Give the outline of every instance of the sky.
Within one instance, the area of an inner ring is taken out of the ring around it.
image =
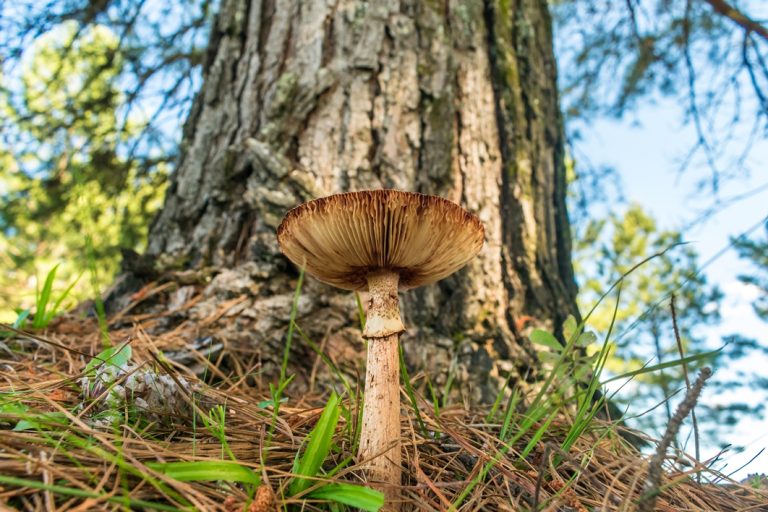
[[[621,120],[601,118],[582,131],[583,140],[577,144],[579,151],[588,157],[593,165],[610,165],[618,172],[626,202],[637,202],[654,215],[662,229],[682,229],[712,203],[712,195],[705,192],[696,193],[696,181],[710,171],[701,165],[695,165],[679,174],[680,162],[695,141],[693,127],[682,124],[682,110],[671,100],[660,100]],[[750,272],[750,267],[731,250],[725,250],[731,238],[759,224],[768,214],[768,168],[761,164],[768,163],[768,141],[762,139],[752,149],[750,160],[751,173],[747,176],[725,183],[720,190],[721,199],[759,191],[752,196],[732,204],[707,220],[684,230],[684,236],[697,250],[709,281],[720,286],[724,294],[721,310],[722,320],[718,326],[707,327],[706,337],[711,347],[721,346],[723,336],[738,333],[768,343],[768,325],[756,317],[751,304],[758,295],[755,289],[738,281],[737,274]],[[724,472],[729,473],[750,460],[759,450],[768,446],[768,420],[742,420],[722,441],[746,447],[743,453],[726,454]],[[768,454],[764,453],[733,477],[739,479],[756,472],[768,473]],[[713,404],[729,398],[708,392],[706,388],[701,400]],[[701,458],[711,457],[719,450],[716,446],[704,446]],[[753,365],[763,365],[768,362],[749,358]],[[766,231],[761,227],[752,233],[762,236]],[[765,396],[754,395],[751,400],[763,400]]]

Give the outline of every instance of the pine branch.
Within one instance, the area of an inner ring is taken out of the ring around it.
[[[726,0],[705,0],[717,13],[726,17],[744,29],[748,33],[754,33],[758,35],[768,42],[768,28],[748,16],[738,9],[731,5]]]

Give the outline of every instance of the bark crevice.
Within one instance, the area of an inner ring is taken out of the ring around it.
[[[423,2],[303,2],[296,0],[225,0],[211,36],[202,86],[185,127],[181,156],[163,208],[151,227],[148,253],[161,269],[192,269],[212,265],[252,280],[251,309],[270,311],[267,305],[290,296],[293,272],[278,251],[274,230],[284,212],[304,200],[345,190],[387,187],[437,194],[458,202],[476,213],[486,225],[486,246],[465,270],[438,285],[403,294],[409,332],[402,337],[408,363],[428,371],[438,385],[453,377],[468,400],[492,399],[505,379],[527,382],[535,372],[536,356],[525,334],[531,325],[558,331],[566,314],[576,314],[565,196],[561,118],[558,110],[550,22],[545,1]],[[357,343],[354,300],[315,283],[312,289],[324,298],[310,316],[302,316],[303,328],[318,340],[328,336],[329,345],[343,360]],[[254,342],[265,352],[280,337],[276,334]],[[239,328],[248,330],[254,319],[242,318]]]

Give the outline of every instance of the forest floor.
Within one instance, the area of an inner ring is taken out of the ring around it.
[[[340,376],[339,395],[331,391],[292,394],[289,376],[265,389],[248,376],[257,371],[251,358],[221,347],[215,354],[204,350],[181,351],[189,338],[200,337],[201,326],[183,322],[170,329],[160,328],[162,313],[127,316],[106,334],[95,319],[64,315],[43,329],[24,332],[7,328],[0,339],[0,510],[185,510],[230,511],[379,509],[383,497],[368,484],[355,460],[361,404],[359,387]],[[534,414],[518,396],[492,407],[472,409],[440,405],[413,392],[406,375],[402,394],[403,510],[505,510],[570,511],[649,510],[768,511],[768,490],[765,480],[737,483],[682,452],[669,453],[660,482],[647,488],[650,459],[623,440],[619,424],[593,419],[576,430],[573,417],[565,412]],[[318,357],[335,372],[334,362],[320,351]]]

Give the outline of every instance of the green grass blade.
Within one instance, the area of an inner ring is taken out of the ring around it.
[[[441,410],[439,400],[434,388],[432,381],[428,373],[425,373],[425,379],[428,391],[429,391],[435,417],[439,418]]]
[[[100,446],[95,445],[91,439],[84,439],[79,437],[73,433],[66,434],[66,441],[70,444],[80,448],[108,462],[114,463],[122,471],[138,478],[152,486],[169,499],[182,503],[185,507],[190,504],[181,494],[153,476],[143,472],[132,464],[127,462],[120,454],[115,454]]]
[[[291,379],[287,377],[287,370],[294,330],[296,325],[296,318],[298,310],[298,303],[300,296],[304,278],[304,266],[300,271],[294,295],[290,314],[285,346],[282,359],[279,381],[277,387],[273,388],[272,384],[270,384],[271,394],[273,404],[272,419],[264,446],[265,449],[269,447],[271,443],[277,423],[281,402],[282,404],[282,394],[285,388],[289,383]]]
[[[173,511],[188,510],[161,503],[143,500],[138,500],[123,496],[111,496],[81,489],[68,487],[61,485],[47,484],[35,480],[18,478],[0,475],[0,484],[11,485],[29,489],[38,489],[66,496],[80,497],[85,498],[92,498],[129,506],[133,509]]]
[[[340,399],[336,393],[332,393],[317,423],[310,433],[307,447],[304,453],[295,465],[293,472],[298,476],[293,479],[289,487],[289,494],[294,496],[304,491],[312,485],[312,481],[303,477],[313,477],[317,476],[322,464],[329,453],[340,414]]]
[[[355,297],[358,313],[361,331],[364,331],[366,322],[366,315],[360,298],[359,293],[355,292]]]
[[[493,404],[489,412],[486,417],[486,423],[490,423],[494,421],[505,392],[507,390],[509,383],[509,379],[505,379],[505,383],[499,390],[496,396]]]
[[[22,329],[31,311],[29,308],[19,312],[16,319],[12,325],[13,328]]]
[[[560,414],[560,408],[554,408],[547,419],[536,431],[519,456],[523,459],[525,459],[540,441],[548,429],[553,420]]]
[[[583,318],[580,325],[583,327],[598,307],[606,297],[630,275],[636,270],[653,260],[662,256],[673,249],[679,246],[687,245],[689,242],[678,242],[672,244],[660,251],[642,260],[622,274],[598,299],[592,307]]]
[[[69,295],[74,287],[82,276],[82,272],[58,297],[55,302],[51,310],[46,313],[45,324],[47,325],[53,318],[58,312],[63,302]]]
[[[521,394],[518,388],[514,388],[510,394],[507,403],[503,421],[499,436],[502,441],[507,440],[509,428],[511,424],[513,415],[517,412],[517,407],[521,398]]]
[[[620,304],[623,283],[617,287],[617,294],[611,320],[594,368],[591,376],[586,394],[580,399],[577,414],[561,447],[564,452],[568,452],[575,442],[587,428],[598,411],[602,406],[604,402],[604,396],[596,402],[592,399],[600,386],[600,378],[607,362],[610,351],[610,346],[609,341],[613,332]],[[579,331],[584,327],[578,327]]]
[[[664,369],[716,357],[722,350],[722,346],[721,348],[711,351],[701,353],[673,360],[627,372],[609,378],[601,383],[603,385],[614,381]]]
[[[199,481],[222,481],[252,484],[256,486],[260,484],[260,476],[250,468],[244,466],[234,462],[224,461],[179,461],[166,463],[145,463],[148,467],[178,481],[186,482]]]
[[[60,412],[42,412],[38,413],[33,413],[19,414],[20,419],[11,431],[18,432],[28,430],[47,430],[56,431],[69,424],[69,422],[65,415]]]
[[[53,284],[59,264],[56,264],[47,274],[43,287],[39,294],[36,295],[36,308],[33,323],[33,327],[38,329],[46,326],[46,314],[51,298]]]
[[[298,303],[300,296],[304,278],[304,268],[302,267],[298,278],[291,309],[285,347],[281,366],[280,383],[284,382],[286,378],[287,367],[290,353],[296,317],[298,310]]]
[[[308,498],[326,500],[353,507],[370,512],[376,512],[384,505],[384,496],[381,492],[365,487],[356,485],[341,483],[334,483],[325,485],[309,493]]]
[[[418,406],[416,397],[405,362],[402,345],[398,346],[399,352],[399,360],[401,373],[406,392],[416,417],[416,419],[422,434],[425,438],[430,438],[429,433],[424,423]]]
[[[529,408],[527,412],[528,416],[523,420],[516,434],[509,439],[506,439],[506,430],[509,426],[507,422],[511,417],[514,407],[509,407],[506,414],[505,423],[500,434],[500,440],[505,443],[489,462],[486,463],[483,467],[465,487],[459,495],[450,506],[450,510],[457,510],[465,499],[466,499],[477,484],[484,480],[490,470],[511,450],[515,443],[525,435],[531,428],[534,424],[547,414],[555,415],[557,411],[547,406],[548,402],[544,401],[535,408]],[[510,403],[516,403],[519,397],[517,391],[510,396]]]
[[[348,455],[350,456],[345,457],[342,461],[333,468],[326,473],[325,477],[329,479],[331,478],[340,471],[346,467],[352,462],[353,462],[355,458],[353,455]]]

